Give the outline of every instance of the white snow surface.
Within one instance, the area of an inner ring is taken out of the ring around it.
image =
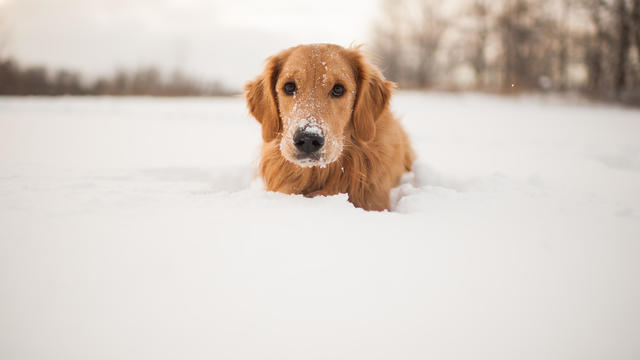
[[[399,92],[391,105],[404,124],[419,155],[413,170],[392,193],[393,212],[367,212],[353,207],[344,195],[311,198],[266,192],[254,177],[261,138],[259,124],[248,115],[243,99],[0,98],[0,359],[34,359],[640,359],[640,111],[621,108],[531,97],[515,98]]]

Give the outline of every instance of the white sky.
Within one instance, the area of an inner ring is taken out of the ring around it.
[[[379,0],[342,0],[306,1],[272,0],[267,1],[251,0],[234,1],[230,0],[0,0],[0,34],[7,42],[4,51],[25,63],[77,69],[90,76],[109,74],[118,66],[130,68],[152,64],[157,65],[166,71],[179,67],[188,73],[206,79],[220,79],[230,86],[237,87],[260,72],[265,58],[281,49],[301,43],[330,42],[345,45],[352,43],[368,43],[372,21],[378,13]]]

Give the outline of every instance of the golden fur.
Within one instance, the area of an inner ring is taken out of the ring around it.
[[[365,60],[358,48],[343,48],[337,45],[319,44],[293,47],[269,58],[264,72],[246,85],[246,98],[250,113],[261,123],[263,142],[259,171],[264,180],[267,190],[309,196],[347,193],[351,202],[356,206],[368,210],[389,210],[389,193],[404,172],[410,170],[414,157],[407,135],[388,109],[389,101],[394,84],[385,80],[379,71]],[[291,138],[297,127],[310,121],[321,128],[325,138],[325,143],[318,161],[302,163],[295,158],[296,149]],[[344,96],[337,98],[330,96],[331,87],[338,83],[345,86],[346,92]],[[294,81],[298,86],[295,95],[286,95],[282,90],[285,83]]]

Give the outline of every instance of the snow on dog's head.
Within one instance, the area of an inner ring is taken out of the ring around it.
[[[371,116],[359,118],[356,113],[359,84],[367,74],[361,69],[362,57],[358,49],[346,49],[336,45],[324,44],[303,45],[288,49],[268,59],[265,71],[255,80],[247,84],[247,100],[250,112],[262,125],[262,135],[265,142],[278,142],[280,153],[287,160],[301,167],[325,166],[340,158],[346,141],[357,140],[365,142],[371,140],[375,131]]]

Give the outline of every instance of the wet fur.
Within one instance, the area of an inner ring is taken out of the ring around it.
[[[281,133],[282,128],[275,85],[280,70],[289,56],[296,48],[288,49],[268,59],[264,73],[246,86],[246,97],[250,112],[262,125],[263,144],[259,171],[264,180],[267,190],[293,194],[303,194],[307,196],[328,195],[347,193],[351,202],[356,206],[368,210],[382,210],[389,209],[389,190],[396,185],[403,172],[410,170],[414,157],[407,135],[388,109],[393,83],[386,81],[377,69],[366,61],[358,49],[346,49],[330,44],[331,51],[336,51],[349,62],[357,80],[357,89],[351,121],[344,131],[344,148],[338,160],[323,167],[303,168],[285,159],[280,152]]]

